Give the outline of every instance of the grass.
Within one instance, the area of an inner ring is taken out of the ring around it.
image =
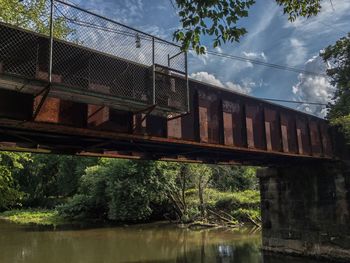
[[[32,210],[13,210],[0,213],[0,218],[15,223],[27,225],[29,224],[34,225],[54,225],[52,226],[62,225],[67,223],[63,218],[59,216],[57,211],[55,210],[46,210],[34,209]]]
[[[210,189],[205,189],[204,196],[204,200],[207,206],[208,207],[214,210],[224,211],[232,216],[240,222],[244,222],[249,218],[256,220],[260,218],[260,196],[259,191],[252,190],[248,190],[239,192],[221,192],[217,190],[208,188]],[[194,208],[199,206],[198,193],[197,189],[191,189],[186,192],[186,198],[189,208]]]
[[[204,196],[205,201],[207,205],[214,206],[220,201],[230,201],[240,206],[253,206],[258,207],[260,203],[260,195],[258,191],[253,190],[249,190],[238,192],[221,192],[217,190],[208,188],[209,189],[205,189]],[[191,204],[196,204],[198,201],[198,194],[197,189],[191,189],[186,192],[187,201]]]

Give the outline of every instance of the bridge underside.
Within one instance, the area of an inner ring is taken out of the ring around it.
[[[43,153],[69,154],[85,156],[94,156],[118,158],[158,160],[211,163],[232,164],[267,165],[281,165],[288,161],[290,163],[299,163],[322,162],[330,158],[316,158],[311,156],[307,157],[289,153],[267,153],[262,150],[235,147],[235,149],[229,146],[194,142],[168,138],[164,138],[146,135],[141,135],[92,130],[47,123],[42,123],[27,121],[19,121],[7,119],[0,119],[0,150],[21,151]]]

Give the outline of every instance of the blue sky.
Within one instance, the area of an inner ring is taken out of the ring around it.
[[[270,63],[279,64],[322,73],[330,66],[322,62],[318,55],[321,50],[343,36],[349,28],[350,20],[350,0],[333,0],[333,9],[329,0],[322,0],[322,11],[318,16],[308,19],[297,19],[294,23],[290,23],[280,7],[278,7],[274,0],[257,0],[256,4],[249,12],[249,17],[241,21],[249,33],[241,39],[240,43],[229,43],[215,51],[266,61]],[[332,97],[333,88],[329,84],[327,79],[321,76],[313,76],[278,70],[243,62],[207,55],[199,57],[194,55],[189,55],[189,70],[192,77],[200,80],[259,97],[320,102],[325,103]],[[72,0],[75,4],[94,12],[101,14],[128,25],[158,36],[168,40],[172,40],[172,34],[179,26],[179,20],[169,0]],[[318,106],[285,104],[320,116],[324,115],[324,110]]]

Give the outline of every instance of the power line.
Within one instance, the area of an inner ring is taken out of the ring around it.
[[[249,62],[253,64],[259,65],[276,69],[288,71],[305,74],[308,75],[312,75],[326,77],[328,76],[325,74],[309,71],[296,68],[282,65],[265,62],[260,60],[252,59],[235,55],[228,54],[226,53],[222,53],[211,51],[207,51],[208,54],[220,57],[227,58],[231,59],[245,62]]]
[[[331,25],[327,23],[321,22],[323,21],[318,21],[318,23],[319,23],[330,28],[335,30],[346,35],[349,33],[347,32],[335,27],[336,26]]]
[[[171,5],[175,11],[176,13],[177,11],[177,9],[173,1],[174,0],[169,0],[169,1]]]
[[[235,55],[228,54],[211,51],[207,51],[208,54],[213,55],[220,57],[232,59],[240,61],[249,62],[253,64],[259,65],[276,69],[289,71],[303,74],[321,76],[326,77],[326,75],[324,74],[304,70],[292,67],[276,64],[266,62],[259,60],[252,59]],[[88,27],[99,30],[103,30],[109,32],[119,34],[130,37],[132,37],[135,35],[131,32],[118,29],[106,27],[107,26],[102,26],[87,22],[76,19],[72,19],[65,16],[61,10],[56,6],[57,9],[62,16],[69,21],[78,25]],[[149,40],[148,37],[142,36],[142,38]]]
[[[258,98],[260,99],[269,101],[282,102],[297,104],[304,104],[315,105],[324,106],[328,106],[328,104],[315,102],[303,101],[299,101],[285,100],[281,99],[267,98]]]
[[[329,0],[333,11],[334,13],[335,9],[333,3],[333,1],[331,0]]]
[[[120,29],[112,28],[114,27],[103,26],[93,23],[84,21],[76,18],[71,18],[65,15],[61,9],[57,6],[55,5],[56,10],[62,15],[62,17],[71,23],[82,27],[85,27],[98,30],[105,31],[105,32],[117,34],[129,37],[137,37],[135,36],[139,33],[136,33],[131,30],[127,31]],[[152,36],[142,33],[143,34],[139,34],[139,38],[144,40],[151,41],[152,41]],[[164,41],[156,37],[154,37],[156,42],[157,42],[168,45],[172,45],[172,43],[165,42],[165,39]]]
[[[169,0],[170,4],[171,5],[175,16],[178,16],[178,11],[176,6],[173,1],[174,0]]]
[[[266,62],[259,60],[252,59],[229,54],[216,52],[212,51],[207,51],[208,54],[226,58],[253,63],[254,64],[260,65],[277,69],[290,71],[293,72],[321,76],[325,76],[327,75],[314,72],[299,69],[292,67],[285,66]],[[76,19],[69,18],[56,6],[57,10],[63,17],[69,21],[78,25],[92,28],[126,36],[136,36],[130,32],[107,27],[108,26],[102,26]],[[261,98],[259,99],[270,101],[283,102],[287,103],[302,104],[318,105],[323,106],[327,106],[327,104],[314,102],[302,101],[295,101],[278,99],[270,98]],[[149,40],[146,35],[143,39]]]

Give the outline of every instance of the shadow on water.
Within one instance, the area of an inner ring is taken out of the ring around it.
[[[135,225],[134,226],[56,231],[39,231],[34,229],[0,221],[0,263],[11,263],[59,263],[101,263],[180,263],[227,263],[231,262],[238,263],[315,263],[317,262],[303,259],[264,255],[260,252],[261,239],[260,234],[251,234],[246,230],[235,231],[222,229],[218,229],[195,231],[179,228],[173,225],[165,224]]]

